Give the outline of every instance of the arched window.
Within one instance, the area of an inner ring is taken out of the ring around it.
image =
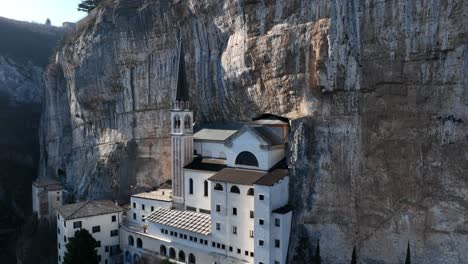
[[[125,254],[125,258],[126,262],[127,262],[131,263],[132,261],[132,257],[130,252],[128,251],[126,251]]]
[[[231,187],[230,192],[233,193],[238,193],[239,195],[240,191],[238,187],[234,185],[234,186]]]
[[[165,256],[167,255],[167,251],[166,246],[162,245],[160,247],[160,255]]]
[[[179,129],[180,127],[180,119],[179,115],[175,115],[174,118],[174,123],[173,121],[174,129]]]
[[[223,188],[221,184],[217,183],[214,187],[214,190],[223,191]]]
[[[137,248],[142,248],[143,243],[142,242],[141,238],[138,238],[137,241]]]
[[[169,250],[169,258],[174,259],[176,259],[176,253],[175,249],[171,247]]]
[[[258,161],[254,154],[251,154],[253,153],[246,151],[244,151],[240,153],[239,154],[236,158],[235,164],[239,165],[243,165],[252,166],[258,167]]]
[[[184,119],[184,125],[185,129],[190,129],[191,127],[191,117],[188,115],[186,115]]]
[[[204,183],[204,196],[207,197],[208,197],[208,181],[205,180]]]
[[[254,196],[254,189],[253,188],[249,188],[247,192],[247,195],[252,196]]]
[[[134,238],[131,236],[129,236],[128,239],[128,245],[133,246],[134,246]]]
[[[196,262],[194,254],[190,253],[188,259],[188,263],[191,264],[196,264]]]
[[[181,261],[185,262],[185,255],[184,251],[180,250],[178,254],[178,260]]]
[[[189,194],[193,194],[193,180],[191,177],[189,180]]]

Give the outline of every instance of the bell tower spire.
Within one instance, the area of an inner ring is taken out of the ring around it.
[[[173,198],[175,205],[180,205],[179,207],[183,208],[184,200],[184,174],[183,167],[192,161],[193,157],[193,113],[190,107],[189,95],[185,69],[185,58],[182,41],[179,39],[180,46],[179,44],[177,75],[177,83],[175,100],[173,102],[171,110],[171,134],[172,180]]]

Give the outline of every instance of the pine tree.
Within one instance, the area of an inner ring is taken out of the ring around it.
[[[315,264],[321,264],[320,248],[320,240],[318,240],[317,243],[315,255]]]
[[[352,257],[351,264],[355,264],[357,263],[356,248],[355,246],[354,246],[352,254]]]
[[[45,24],[49,26],[51,25],[51,20],[48,18],[47,17]]]
[[[81,264],[85,263],[90,264],[98,264],[99,260],[96,248],[97,242],[85,228],[75,232],[75,236],[70,238],[66,246],[66,252],[64,258],[64,264]]]
[[[408,241],[407,248],[407,252],[405,264],[411,264],[411,260],[410,245]]]
[[[100,2],[102,2],[102,0],[82,0],[82,1],[78,6],[78,11],[90,12],[97,7]]]

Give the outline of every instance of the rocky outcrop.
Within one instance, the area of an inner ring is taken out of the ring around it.
[[[394,1],[275,1],[269,0],[207,1],[120,1],[103,6],[79,25],[80,31],[62,48],[63,60],[49,68],[46,95],[46,111],[43,117],[41,175],[62,177],[71,191],[79,196],[124,198],[128,193],[150,188],[169,177],[169,105],[175,92],[178,38],[184,45],[188,82],[198,122],[245,120],[261,112],[270,112],[293,118],[289,144],[289,161],[291,168],[291,202],[296,208],[289,256],[292,261],[299,237],[306,231],[313,245],[320,238],[323,260],[328,263],[345,263],[350,261],[352,248],[356,246],[361,263],[402,263],[406,253],[406,244],[410,242],[414,263],[462,263],[467,258],[468,208],[467,151],[468,87],[467,2],[463,1],[398,0]]]

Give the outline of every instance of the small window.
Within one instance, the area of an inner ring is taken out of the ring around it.
[[[105,252],[109,252],[109,246],[105,246]]]
[[[174,232],[172,231],[170,231],[170,235],[173,236],[174,234]]]
[[[237,215],[237,208],[232,208],[232,213],[233,215]]]
[[[250,252],[250,257],[254,257],[254,252]]]
[[[108,260],[106,258],[105,263],[106,264],[108,264]]]
[[[145,210],[145,205],[143,203],[141,206],[142,211],[143,210]]]
[[[233,247],[231,246],[229,246],[229,251],[232,252],[233,251]]]
[[[133,213],[133,219],[136,220],[136,213]]]
[[[234,185],[234,186],[231,187],[230,192],[232,193],[236,193],[240,194],[240,191],[238,187]]]
[[[232,232],[233,234],[237,234],[237,227],[236,226],[232,226]]]
[[[240,254],[241,254],[241,249],[237,248],[237,253]]]
[[[151,212],[155,211],[154,210],[154,206],[151,206]]]
[[[245,251],[245,256],[249,256],[249,251]]]
[[[221,228],[221,224],[220,223],[216,223],[216,230],[220,230]]]
[[[253,220],[254,216],[254,211],[250,211],[250,218],[252,218]]]
[[[61,229],[57,228],[57,233],[60,234],[60,230]]]
[[[195,207],[187,206],[186,205],[186,210],[196,212],[197,211]]]
[[[259,195],[259,200],[263,200],[262,201],[264,200],[264,195],[262,194]]]
[[[212,247],[216,247],[216,243],[214,242],[212,242]]]
[[[264,241],[263,240],[259,240],[259,246],[263,246],[264,245]]]
[[[60,197],[58,195],[56,198],[57,201],[60,201]]]
[[[221,184],[217,183],[214,187],[214,190],[221,191],[223,191],[223,188]]]
[[[112,222],[116,222],[116,216],[114,214],[112,217]]]
[[[218,248],[221,248],[221,244],[219,243],[218,242],[216,247]]]
[[[95,233],[100,232],[100,226],[93,226],[92,229],[92,233]]]
[[[204,244],[207,245],[208,245],[208,240],[204,240]]]
[[[68,237],[64,236],[64,242],[67,242],[67,238]]]
[[[254,231],[253,230],[249,230],[249,236],[252,238],[254,238]]]
[[[60,220],[60,216],[61,215],[57,214],[57,220]]]
[[[222,243],[221,247],[224,251],[225,249],[225,245],[223,244]]]
[[[218,203],[216,206],[216,212],[220,212],[221,211],[221,207]]]
[[[194,242],[198,242],[198,238],[196,237],[194,237]]]
[[[101,247],[101,241],[96,241],[96,247]]]
[[[177,237],[178,235],[178,233],[176,232],[174,232],[174,236]]]
[[[191,194],[192,196],[193,192],[193,179],[190,178],[189,181],[189,194]]]
[[[77,222],[73,222],[73,227],[76,228],[81,228],[82,226],[82,222],[80,221],[75,221]]]
[[[187,240],[187,235],[184,234],[184,239]]]
[[[249,188],[247,192],[247,195],[252,196],[254,196],[254,189],[253,188]]]
[[[207,197],[208,197],[208,181],[205,180],[204,183],[204,196]]]
[[[142,215],[142,220],[140,221],[145,222],[145,215]]]
[[[133,208],[136,208],[136,204],[137,203],[133,202]]]
[[[118,236],[118,229],[114,229],[116,230],[111,230],[110,235],[112,237]]]
[[[276,264],[280,264],[280,262],[278,261],[273,262]]]
[[[264,225],[264,220],[263,219],[259,219],[259,225]]]
[[[61,245],[62,244],[58,243],[58,248],[61,249]]]
[[[279,218],[275,218],[275,225],[276,227],[280,227],[280,219]]]
[[[275,246],[276,248],[280,248],[280,240],[276,239],[275,239]]]
[[[66,221],[65,220],[63,221],[64,227],[66,227]]]

